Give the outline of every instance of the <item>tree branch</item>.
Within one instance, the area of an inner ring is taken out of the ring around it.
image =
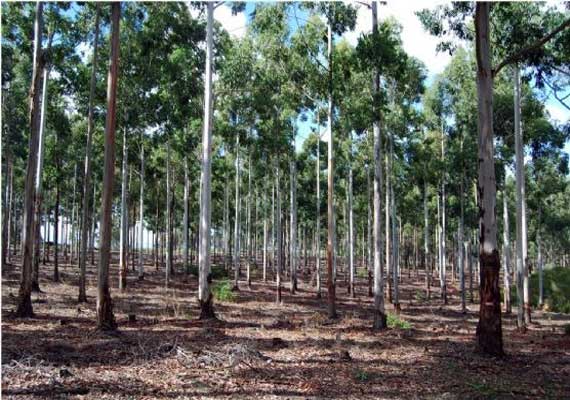
[[[493,78],[499,73],[501,69],[508,65],[516,62],[521,60],[530,52],[541,47],[559,33],[570,26],[570,19],[567,19],[555,29],[545,36],[526,47],[511,55],[506,58],[493,69]]]
[[[552,94],[553,94],[556,100],[566,108],[569,110],[570,110],[570,106],[565,103],[564,100],[569,96],[566,96],[562,98],[559,97],[557,93],[557,89],[549,82],[545,79],[544,81],[548,87],[552,90]]]

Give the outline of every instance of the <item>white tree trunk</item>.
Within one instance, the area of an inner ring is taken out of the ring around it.
[[[184,203],[183,230],[184,250],[184,266],[186,274],[190,274],[189,251],[189,245],[190,247],[189,238],[189,187],[188,164],[188,160],[185,154],[184,161],[184,197],[183,201]],[[227,186],[226,188],[226,194],[227,192]],[[224,221],[225,219],[225,213],[224,215]]]
[[[296,292],[297,288],[297,221],[296,186],[296,171],[294,155],[293,154],[293,159],[290,163],[290,245],[291,249],[290,256],[290,290],[293,295]],[[295,145],[293,143],[293,153],[294,149]]]
[[[328,314],[329,318],[336,318],[336,296],[335,292],[336,286],[334,268],[335,239],[334,206],[334,162],[333,143],[334,143],[332,126],[333,120],[333,66],[332,62],[333,58],[333,36],[331,22],[329,20],[328,27],[328,75],[328,100],[327,127],[329,135],[328,148],[328,225],[327,248],[327,265],[328,279],[327,283],[328,291]]]
[[[276,221],[277,249],[277,257],[276,280],[276,301],[278,304],[281,303],[281,277],[283,257],[282,254],[282,243],[281,220],[281,204],[280,181],[280,170],[279,165],[277,165],[276,172],[276,215],[275,217]]]
[[[381,166],[383,157],[382,154],[382,139],[380,129],[380,120],[376,114],[373,124],[374,152],[374,220],[373,224],[374,242],[374,320],[373,327],[377,330],[387,328],[387,319],[384,306],[384,287],[382,257],[382,228],[383,223],[382,218],[382,196],[383,180]],[[375,33],[378,31],[377,1],[373,1],[371,6],[372,10],[372,32]],[[373,93],[376,94],[380,91],[380,75],[376,68],[373,78]],[[381,112],[374,103],[374,108],[375,114]]]
[[[240,182],[240,171],[239,144],[239,133],[236,136],[236,157],[235,166],[236,170],[235,175],[235,208],[234,231],[234,282],[233,287],[237,290],[238,285],[240,266],[240,214],[241,200],[239,192]]]
[[[81,250],[79,256],[79,265],[80,273],[78,302],[87,302],[86,293],[86,265],[87,253],[88,231],[89,230],[88,223],[90,213],[94,213],[94,209],[90,209],[91,182],[92,168],[92,141],[94,126],[94,100],[96,84],[96,73],[98,49],[99,29],[100,7],[99,3],[96,3],[95,30],[94,35],[92,65],[89,96],[88,115],[87,138],[84,168],[83,197],[83,201],[81,223]]]
[[[119,261],[120,272],[119,287],[123,290],[126,288],[128,264],[127,258],[128,250],[128,217],[127,194],[128,190],[127,185],[128,180],[127,175],[128,163],[127,128],[124,126],[123,131],[122,167],[121,172],[121,213],[120,236]]]
[[[320,169],[320,143],[321,139],[319,130],[321,126],[317,125],[317,147],[316,170],[316,195],[317,199],[316,206],[316,273],[316,286],[317,298],[321,298],[321,267],[320,260],[321,256],[320,233]]]
[[[348,193],[348,210],[349,214],[348,217],[349,227],[348,231],[349,260],[349,273],[350,277],[349,288],[351,296],[355,298],[355,276],[354,253],[354,232],[353,209],[353,195],[352,191],[353,181],[353,177],[352,166],[349,166]]]
[[[139,214],[140,223],[139,232],[139,238],[140,242],[139,247],[139,253],[138,276],[139,280],[144,278],[144,248],[143,250],[144,242],[143,238],[144,230],[144,196],[145,176],[144,172],[145,166],[144,143],[144,138],[141,132],[141,149],[140,184]]]
[[[511,281],[510,258],[510,245],[509,218],[507,201],[506,184],[503,190],[503,243],[504,265],[504,291],[505,313],[510,314],[512,310],[511,303]],[[506,179],[506,166],[505,168],[505,181]]]

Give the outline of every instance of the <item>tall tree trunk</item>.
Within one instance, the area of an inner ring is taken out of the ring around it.
[[[372,216],[371,206],[370,179],[370,172],[367,163],[366,167],[367,183],[367,226],[366,253],[367,258],[366,261],[368,281],[368,296],[371,297],[373,296],[373,279],[372,256],[372,250],[373,246],[372,237],[372,228],[371,224]]]
[[[10,232],[11,224],[10,226],[12,204],[13,168],[13,156],[10,154],[6,154],[6,174],[7,180],[4,204],[2,235],[2,265],[6,265],[6,261],[9,259],[10,245],[9,247],[10,239]]]
[[[70,245],[70,253],[71,263],[73,263],[75,259],[76,252],[77,237],[77,233],[75,228],[76,226],[76,202],[77,180],[77,164],[75,164],[74,171],[73,185],[72,204],[71,220],[70,233],[71,238]]]
[[[235,202],[234,207],[235,207],[234,230],[234,281],[232,290],[238,290],[239,288],[238,284],[240,268],[240,214],[241,200],[239,192],[240,182],[240,160],[239,155],[240,151],[239,142],[239,133],[236,136],[236,157],[235,166],[236,170],[235,175]]]
[[[374,318],[373,329],[380,330],[387,327],[387,318],[384,306],[384,286],[382,256],[382,227],[383,223],[382,216],[382,199],[383,179],[381,167],[383,157],[382,154],[382,138],[380,130],[380,109],[374,101],[373,105],[374,115],[373,128],[374,150],[374,202],[373,206],[374,210],[373,235],[374,241]],[[378,30],[377,2],[373,1],[371,6],[372,10],[372,30],[373,34],[377,34]],[[373,92],[376,96],[380,90],[380,74],[376,67],[373,77]]]
[[[172,252],[173,248],[172,227],[172,205],[171,180],[170,153],[170,139],[167,139],[167,147],[166,170],[166,241],[166,259],[165,284],[168,288],[173,270],[173,256]]]
[[[91,232],[91,242],[90,246],[91,256],[91,264],[95,266],[95,260],[94,256],[95,252],[95,240],[96,222],[97,218],[96,217],[96,186],[97,185],[93,184],[93,199],[91,213],[91,225],[92,223]],[[83,278],[83,283],[85,283],[85,275]]]
[[[35,181],[38,160],[37,153],[39,140],[41,81],[42,64],[41,59],[41,49],[43,22],[43,3],[39,1],[36,5],[36,13],[34,27],[34,44],[32,81],[29,98],[30,104],[29,120],[30,126],[30,133],[25,183],[23,219],[22,256],[22,266],[17,306],[15,313],[16,317],[33,317],[33,309],[31,300],[32,282],[32,268],[34,252],[34,215]]]
[[[507,200],[506,183],[503,190],[503,242],[504,264],[504,291],[505,313],[509,315],[512,311],[511,300],[511,281],[510,258],[510,245],[509,218]],[[504,171],[506,172],[506,166]],[[505,181],[506,179],[506,174],[505,175]]]
[[[514,65],[514,117],[516,164],[517,212],[517,269],[521,278],[517,287],[522,290],[522,303],[519,297],[519,308],[522,308],[524,316],[524,324],[529,324],[531,320],[528,265],[527,244],[526,198],[525,189],[523,136],[521,126],[521,113],[520,74],[518,65]],[[519,328],[525,329],[524,325],[519,324]]]
[[[39,281],[40,245],[42,241],[41,233],[42,215],[43,191],[42,180],[43,182],[43,169],[45,150],[45,130],[47,107],[47,94],[49,74],[51,69],[49,64],[45,64],[45,58],[51,48],[51,42],[53,37],[53,33],[49,33],[49,41],[48,46],[42,57],[44,58],[41,103],[39,133],[38,154],[37,169],[35,179],[35,198],[34,210],[35,216],[34,220],[35,242],[32,276],[32,291],[40,292]],[[43,234],[46,236],[43,240],[44,245],[48,238],[45,229]]]
[[[320,221],[320,163],[320,145],[321,139],[319,129],[320,131],[320,124],[318,124],[317,129],[317,146],[316,169],[316,196],[317,200],[316,207],[316,273],[316,294],[317,298],[321,298],[321,253],[320,236],[321,232],[320,227],[321,226]]]
[[[61,159],[56,155],[55,159],[56,169],[56,185],[55,190],[56,192],[54,210],[54,267],[53,282],[60,282],[58,245],[59,239],[59,219],[60,197],[60,185],[61,163]],[[56,146],[60,146],[59,139],[59,135],[60,134],[56,133]]]
[[[205,74],[204,113],[204,117],[202,147],[201,190],[199,240],[200,240],[199,253],[199,290],[198,297],[200,304],[201,312],[200,319],[215,317],[212,298],[209,285],[211,281],[210,264],[210,235],[211,213],[211,157],[212,123],[213,104],[212,97],[213,23],[214,4],[210,2],[207,6],[206,62]]]
[[[389,188],[390,192],[390,202],[389,206],[391,211],[392,231],[392,256],[393,290],[393,303],[396,314],[399,314],[401,309],[399,301],[399,289],[398,285],[399,281],[399,232],[397,226],[395,198],[393,188],[393,180],[391,175]],[[388,139],[389,141],[390,150],[389,159],[390,171],[392,171],[393,161],[393,135],[391,132]]]
[[[119,270],[119,287],[121,290],[125,290],[127,286],[128,260],[128,239],[129,229],[127,195],[128,197],[128,175],[127,171],[128,167],[128,160],[127,129],[125,125],[123,128],[123,140],[121,178],[121,218],[120,229]]]
[[[282,232],[281,225],[281,206],[280,173],[279,160],[277,160],[276,177],[276,213],[275,218],[277,241],[277,257],[276,280],[276,301],[278,304],[282,302],[281,283],[281,276],[283,264]]]
[[[328,211],[327,209],[328,221],[327,252],[327,272],[328,276],[327,280],[328,296],[328,318],[337,318],[336,305],[336,296],[335,292],[336,286],[334,269],[333,265],[334,261],[335,237],[334,231],[335,227],[334,218],[334,155],[333,151],[334,147],[333,131],[332,127],[333,119],[333,44],[332,21],[329,20],[328,25],[328,114],[327,128],[329,133],[328,150]]]
[[[480,234],[479,247],[480,273],[481,280],[480,289],[480,305],[479,320],[476,333],[480,350],[490,355],[503,355],[503,348],[500,297],[499,282],[500,259],[497,247],[496,196],[496,187],[494,158],[493,107],[493,78],[491,66],[491,59],[489,20],[490,3],[477,3],[475,16],[477,73],[479,149],[478,156],[478,189]]]
[[[247,209],[246,222],[247,226],[246,233],[247,257],[247,262],[246,281],[249,288],[251,287],[251,279],[250,277],[253,252],[252,229],[252,199],[253,195],[251,185],[252,187],[252,175],[251,152],[251,147],[248,151],[248,184],[247,205]]]
[[[441,268],[440,272],[441,292],[441,297],[444,303],[447,304],[447,287],[446,283],[447,281],[446,277],[447,263],[446,238],[446,194],[445,192],[446,176],[445,168],[442,175],[441,190],[441,240],[440,244],[441,248]],[[441,132],[442,136],[441,147],[442,155],[442,162],[445,162],[445,135],[442,121],[442,128]]]
[[[463,232],[464,226],[464,192],[465,170],[465,166],[462,158],[462,168],[460,186],[459,194],[460,200],[460,217],[458,231],[458,260],[460,272],[460,280],[461,302],[461,307],[462,313],[466,313],[465,279],[464,258],[465,257],[463,244],[464,240],[464,236]],[[463,156],[463,142],[464,138],[462,133],[460,148],[461,153]]]
[[[107,111],[105,131],[105,146],[104,169],[100,228],[101,232],[100,249],[100,256],[98,272],[97,322],[98,328],[104,330],[113,330],[117,327],[113,313],[113,305],[109,285],[109,266],[111,259],[111,251],[112,223],[111,219],[115,154],[114,150],[115,142],[116,110],[116,97],[118,78],[119,46],[119,38],[121,3],[117,2],[111,4],[111,50],[107,92]]]
[[[426,293],[426,297],[428,301],[430,298],[431,268],[430,266],[431,264],[429,248],[429,230],[428,207],[427,199],[428,193],[428,187],[427,180],[424,179],[424,192],[423,197],[424,219],[424,269],[425,275]]]
[[[96,84],[96,75],[98,48],[100,8],[100,4],[96,2],[96,11],[94,31],[93,53],[88,110],[88,117],[87,138],[84,167],[83,196],[83,201],[81,223],[81,250],[79,256],[79,266],[80,272],[78,301],[83,302],[87,301],[86,294],[86,269],[87,247],[88,221],[90,213],[94,213],[94,209],[90,211],[91,177],[92,162],[91,158],[93,130],[94,128],[94,100]]]
[[[184,261],[185,271],[187,275],[190,273],[189,254],[189,189],[188,162],[187,156],[185,154],[184,161],[184,204],[183,229],[184,251]]]
[[[538,223],[536,236],[537,246],[537,264],[539,280],[538,301],[538,305],[541,309],[544,304],[544,290],[543,267],[542,247],[541,236],[541,227],[540,223],[541,219],[541,210],[539,207],[538,218]]]
[[[297,262],[298,258],[297,251],[297,219],[296,184],[296,177],[295,154],[293,153],[293,159],[290,163],[290,228],[291,256],[290,271],[290,288],[291,294],[295,293],[297,289]],[[295,151],[295,145],[293,142],[293,152]]]
[[[140,280],[144,279],[144,253],[143,249],[144,243],[143,237],[144,229],[144,198],[145,176],[145,166],[144,143],[144,137],[141,132],[141,154],[140,177],[140,187],[139,210],[139,217],[140,221],[139,234],[139,248],[138,279]]]
[[[354,232],[353,209],[353,195],[352,191],[353,181],[353,176],[352,165],[349,166],[348,189],[348,229],[349,271],[349,292],[351,297],[355,297],[355,276],[354,253]]]

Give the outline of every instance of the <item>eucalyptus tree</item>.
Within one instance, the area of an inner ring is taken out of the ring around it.
[[[424,26],[434,35],[441,36],[448,32],[446,21],[449,26],[449,30],[461,39],[474,40],[477,66],[478,120],[479,141],[478,192],[480,229],[479,254],[481,268],[480,309],[477,333],[479,348],[484,352],[495,355],[503,355],[503,349],[499,282],[500,261],[497,244],[495,166],[494,159],[493,105],[493,82],[495,78],[504,67],[524,61],[535,67],[540,67],[545,64],[544,54],[545,44],[557,37],[566,35],[567,31],[560,35],[570,24],[570,20],[562,13],[550,11],[541,16],[537,11],[540,22],[531,24],[531,19],[525,17],[515,18],[516,5],[483,3],[455,3],[450,6],[439,7],[434,11],[423,10],[419,15]],[[491,45],[492,37],[499,41],[497,48],[503,52],[501,61],[492,66],[493,47]],[[475,35],[468,29],[465,20],[468,15],[474,15]],[[549,67],[562,61],[546,57],[546,74]],[[532,27],[538,29],[525,29],[522,35],[518,29],[513,29],[512,21],[516,21],[515,28]],[[447,40],[440,48],[453,50],[453,45]],[[497,28],[491,29],[491,18]]]
[[[100,257],[98,271],[97,320],[98,328],[104,330],[113,330],[117,328],[113,312],[113,306],[109,286],[109,273],[111,238],[112,232],[111,215],[114,173],[114,150],[116,119],[116,98],[118,78],[119,45],[121,2],[111,4],[111,48],[107,92],[107,112],[105,130],[105,157],[101,214],[101,225]]]
[[[42,52],[41,48],[43,28],[43,3],[37,2],[34,29],[33,60],[32,80],[29,97],[30,108],[29,119],[30,131],[24,195],[23,237],[22,266],[17,308],[15,314],[19,317],[33,317],[33,309],[31,300],[32,282],[32,270],[34,239],[33,223],[34,219],[34,210],[35,182],[38,162],[37,151],[39,142],[40,106],[41,86]]]

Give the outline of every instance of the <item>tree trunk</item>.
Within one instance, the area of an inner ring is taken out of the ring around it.
[[[121,217],[120,230],[119,269],[119,287],[121,290],[125,290],[127,286],[128,260],[128,237],[129,231],[127,195],[128,197],[128,175],[127,173],[128,165],[127,129],[125,125],[123,128],[123,141],[121,179]]]
[[[328,114],[327,128],[329,133],[328,150],[328,211],[327,209],[328,221],[327,252],[327,264],[328,312],[328,318],[337,318],[336,305],[336,296],[335,292],[336,286],[334,269],[333,265],[334,261],[334,254],[335,238],[334,231],[335,227],[334,220],[334,176],[333,129],[332,130],[333,117],[333,44],[332,21],[329,20],[328,25]]]
[[[173,248],[172,243],[172,204],[171,181],[170,156],[170,139],[167,139],[167,147],[166,170],[166,241],[166,261],[165,284],[168,288],[173,270],[173,256],[172,252]]]
[[[200,318],[203,319],[215,318],[212,296],[209,285],[212,279],[210,271],[210,235],[211,213],[211,161],[212,121],[213,105],[212,96],[213,42],[213,22],[214,4],[210,2],[207,6],[206,62],[205,75],[204,100],[204,117],[202,147],[201,190],[199,238],[200,242],[199,251],[199,289],[198,298],[200,303],[201,313]]]
[[[60,282],[59,267],[58,240],[59,242],[59,219],[60,197],[60,184],[61,162],[61,158],[56,156],[56,161],[55,159],[56,169],[56,187],[55,189],[56,193],[54,209],[54,269],[53,282]],[[59,146],[59,135],[60,134],[56,133],[56,146]]]
[[[348,189],[348,229],[349,271],[349,292],[351,297],[355,298],[355,276],[354,253],[354,232],[353,209],[353,195],[352,190],[353,182],[353,178],[352,165],[349,166]]]
[[[41,74],[42,67],[41,56],[41,49],[43,22],[43,3],[39,1],[36,5],[36,13],[34,27],[34,45],[32,81],[29,98],[30,104],[29,120],[30,124],[30,133],[25,183],[24,201],[22,249],[22,266],[17,306],[15,313],[16,317],[33,317],[33,309],[31,300],[32,282],[32,268],[34,252],[35,233],[34,229],[34,214],[35,182],[38,159],[37,155],[39,142],[39,132],[40,118]]]
[[[87,247],[88,221],[90,213],[94,213],[94,209],[90,211],[91,177],[92,162],[91,158],[93,130],[94,128],[94,102],[96,83],[96,75],[98,48],[100,7],[99,3],[96,3],[96,14],[95,18],[92,66],[89,97],[88,114],[87,140],[86,147],[84,169],[83,196],[83,202],[81,222],[81,250],[79,256],[79,265],[80,273],[78,302],[87,302],[86,293],[86,269]]]
[[[320,145],[321,139],[319,129],[320,131],[320,124],[318,124],[317,129],[317,145],[316,168],[316,195],[317,199],[316,208],[316,273],[316,294],[317,298],[321,298],[321,266],[320,262],[321,254],[320,236],[321,232],[320,227],[321,226],[320,221],[320,163]]]
[[[541,218],[541,208],[539,208],[538,217],[538,223],[536,236],[537,248],[537,264],[539,280],[538,303],[539,308],[542,308],[544,304],[544,300],[543,265],[542,249],[541,236],[541,224],[540,226]]]
[[[188,164],[188,160],[185,154],[184,161],[184,203],[183,208],[184,212],[183,221],[184,259],[184,263],[185,271],[187,275],[190,273],[189,254],[189,194],[189,187]]]
[[[297,214],[296,191],[296,176],[295,155],[293,154],[293,159],[290,163],[290,238],[291,252],[290,257],[291,261],[290,266],[290,291],[292,295],[297,291],[297,262],[298,258],[297,253]],[[293,142],[293,152],[295,151],[295,146]]]
[[[507,202],[506,183],[503,192],[503,242],[504,264],[504,291],[505,313],[509,315],[512,311],[511,300],[511,282],[510,259],[510,245],[509,218]],[[506,167],[504,172],[506,173]],[[506,179],[506,174],[505,175],[505,181]]]
[[[98,272],[97,322],[98,328],[104,330],[115,330],[117,325],[113,313],[113,306],[109,286],[109,266],[111,259],[111,251],[112,223],[111,219],[115,156],[114,152],[115,140],[116,110],[116,97],[118,77],[120,13],[121,9],[121,2],[111,4],[111,50],[107,92],[107,111],[105,131],[105,146],[104,169],[100,228],[101,232],[100,249],[100,256]]]
[[[140,221],[139,234],[139,250],[138,279],[140,280],[144,279],[144,253],[143,249],[144,243],[143,239],[144,227],[144,197],[145,175],[145,166],[144,143],[144,137],[141,132],[141,150],[140,183],[139,216]]]
[[[441,237],[440,241],[441,251],[441,268],[440,272],[441,292],[441,297],[444,303],[447,304],[447,293],[446,278],[447,262],[446,239],[446,195],[445,191],[446,173],[445,168],[442,175],[441,192]],[[445,135],[442,121],[442,132],[441,130],[442,138],[441,144],[442,156],[442,162],[445,162]]]
[[[283,264],[282,232],[281,225],[281,204],[280,181],[280,175],[279,160],[277,160],[276,177],[276,213],[275,217],[276,221],[277,249],[277,257],[276,280],[276,301],[279,305],[282,301],[281,284],[281,275]]]
[[[430,288],[431,274],[431,267],[429,248],[429,230],[428,207],[427,199],[428,193],[428,187],[427,182],[428,181],[424,180],[424,194],[423,198],[424,218],[424,270],[425,274],[426,294],[426,299],[430,301],[430,296],[431,292]]]
[[[480,287],[480,305],[479,320],[476,333],[480,350],[487,354],[499,356],[503,355],[503,348],[500,297],[499,282],[500,260],[497,247],[496,202],[496,187],[494,159],[493,106],[493,79],[490,59],[491,55],[490,42],[489,19],[490,3],[477,3],[475,17],[476,39],[478,112],[479,149],[478,156],[478,188],[480,232],[479,249],[480,271],[481,282]]]
[[[383,157],[382,154],[382,138],[380,130],[380,109],[374,101],[373,105],[374,115],[373,128],[374,150],[374,202],[373,206],[374,210],[373,233],[374,243],[374,318],[373,329],[378,330],[387,328],[387,318],[384,306],[384,286],[382,256],[382,227],[383,223],[382,216],[382,199],[383,179],[381,167]],[[373,1],[371,6],[372,8],[372,31],[375,35],[378,31],[377,1]],[[378,69],[375,69],[373,79],[373,94],[378,94],[380,90],[380,77]]]
[[[45,148],[45,130],[47,106],[47,96],[48,82],[50,70],[50,66],[43,64],[42,94],[39,131],[39,136],[37,169],[35,179],[35,201],[34,210],[35,216],[34,220],[35,238],[35,243],[32,276],[32,291],[41,292],[39,285],[40,244],[42,241],[41,233],[42,215],[43,191],[42,183]],[[50,51],[53,34],[50,32],[49,44],[46,53]],[[46,236],[43,240],[44,245],[48,238],[44,229],[44,235]],[[41,57],[45,57],[45,54]]]
[[[5,198],[4,203],[2,237],[2,265],[6,265],[6,261],[9,259],[10,245],[9,247],[10,239],[11,218],[13,187],[13,158],[11,154],[6,154],[7,161],[6,162],[6,174],[7,180]]]
[[[239,290],[238,281],[239,281],[240,263],[240,212],[241,200],[239,192],[240,182],[240,177],[239,138],[239,133],[236,136],[236,157],[235,166],[236,170],[235,187],[235,199],[234,238],[234,281],[232,290]]]

